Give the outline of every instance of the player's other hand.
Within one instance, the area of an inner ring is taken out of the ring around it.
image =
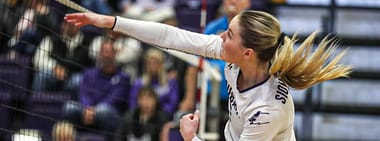
[[[188,114],[182,117],[180,121],[180,132],[185,141],[191,141],[196,135],[197,129],[198,131],[199,120],[199,116],[200,114],[198,110],[193,114]]]
[[[78,27],[80,27],[88,25],[93,25],[100,28],[112,28],[112,25],[113,27],[115,21],[115,17],[111,16],[104,15],[93,13],[87,12],[83,12],[85,13],[76,13],[66,14],[64,18],[67,22],[71,23]]]

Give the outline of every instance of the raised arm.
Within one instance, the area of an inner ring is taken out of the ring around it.
[[[88,25],[93,25],[100,28],[112,28],[112,25],[113,27],[115,21],[115,17],[111,16],[102,15],[94,13],[72,13],[74,14],[69,14],[65,15],[64,19],[68,22],[73,24],[76,26],[80,27]]]
[[[65,16],[65,20],[77,26],[93,25],[102,28],[111,28],[116,31],[118,31],[133,37],[144,42],[158,46],[164,48],[172,49],[211,58],[220,59],[222,58],[220,56],[222,48],[222,40],[219,36],[215,35],[205,35],[184,30],[171,26],[159,23],[143,21],[128,19],[120,17],[116,17],[101,15],[93,13],[75,13],[73,14],[69,14]]]

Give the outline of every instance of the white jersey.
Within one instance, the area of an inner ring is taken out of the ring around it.
[[[113,28],[114,31],[118,31],[128,35],[144,42],[160,47],[169,49],[178,50],[188,53],[202,56],[211,58],[220,59],[220,53],[222,49],[222,40],[220,36],[214,35],[207,35],[191,32],[184,30],[171,26],[153,22],[149,22],[136,20],[117,17],[116,22]]]
[[[245,140],[253,141],[296,141],[293,129],[294,113],[294,104],[287,85],[279,79],[274,77],[269,77],[263,82],[244,90],[237,90],[237,79],[241,72],[239,67],[233,64],[228,64],[225,68],[225,72],[227,83],[227,87],[229,95],[229,119],[226,124],[224,133],[227,141],[247,141]]]
[[[225,131],[225,136],[227,141],[257,141],[294,141],[295,137],[293,129],[294,111],[294,104],[287,85],[277,78],[269,77],[267,80],[248,89],[239,91],[237,88],[237,79],[240,74],[240,68],[232,64],[226,65],[225,72],[228,86],[229,98],[229,119],[226,124]],[[161,47],[168,48],[212,58],[220,59],[220,54],[222,50],[222,40],[219,36],[213,35],[204,35],[186,31],[170,26],[157,23],[140,21],[117,17],[113,30],[119,31],[145,42],[156,45]],[[201,140],[195,136],[193,140]]]

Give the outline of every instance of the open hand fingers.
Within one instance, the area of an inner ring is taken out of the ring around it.
[[[72,14],[67,14],[65,15],[65,19],[75,19],[82,18],[86,16],[86,13],[70,13]]]
[[[81,27],[86,25],[89,24],[89,19],[90,21],[89,17],[90,19],[89,15],[86,15],[89,13],[74,13],[70,14],[66,14],[64,18],[67,22],[73,24],[78,27]]]

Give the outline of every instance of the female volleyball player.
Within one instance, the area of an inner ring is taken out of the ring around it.
[[[263,12],[253,11],[244,11],[233,18],[227,31],[223,32],[220,36],[214,35],[206,35],[190,32],[166,25],[155,23],[102,15],[91,13],[77,13],[66,15],[65,19],[69,22],[79,26],[91,24],[98,27],[111,28],[116,31],[122,32],[145,42],[153,44],[164,48],[168,48],[212,58],[221,59],[229,63],[225,68],[225,72],[229,97],[229,119],[226,124],[225,131],[226,140],[232,141],[243,140],[256,140],[260,141],[267,140],[279,140],[294,141],[295,137],[293,129],[294,107],[292,97],[289,93],[288,87],[296,89],[304,89],[323,81],[345,76],[346,78],[352,68],[337,63],[343,55],[344,51],[328,62],[327,61],[335,48],[337,43],[333,40],[325,39],[320,42],[318,47],[312,54],[311,51],[316,33],[311,34],[300,46],[294,53],[293,49],[295,38],[290,38],[282,34],[279,21],[271,15]],[[200,140],[196,135],[199,119],[199,112],[185,116],[181,119],[180,128],[181,133],[185,141],[194,140]]]

